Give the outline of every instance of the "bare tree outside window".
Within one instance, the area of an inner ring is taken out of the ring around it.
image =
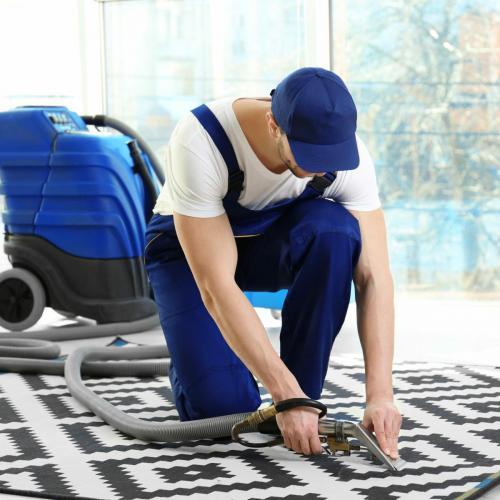
[[[499,257],[500,242],[499,132],[500,13],[497,3],[485,1],[435,0],[380,1],[352,0],[345,2],[333,2],[334,36],[338,25],[340,35],[334,39],[334,58],[345,71],[359,109],[359,131],[366,140],[376,164],[381,198],[388,217],[393,272],[399,288],[411,290],[486,292],[499,291],[500,278]]]

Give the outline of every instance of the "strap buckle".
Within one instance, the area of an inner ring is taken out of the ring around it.
[[[242,170],[238,169],[233,171],[229,173],[228,182],[228,192],[235,191],[240,192],[243,186],[244,174]]]
[[[320,176],[315,176],[307,185],[311,187],[317,191],[321,194],[323,194],[323,193],[328,186],[330,186],[337,176],[335,175],[333,180],[330,180],[326,175]]]

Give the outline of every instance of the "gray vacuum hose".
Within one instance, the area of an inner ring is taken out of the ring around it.
[[[131,416],[115,407],[105,400],[100,398],[85,386],[81,378],[81,365],[87,359],[99,360],[108,359],[132,359],[158,357],[160,349],[163,348],[163,354],[168,354],[166,346],[150,346],[125,348],[113,347],[100,348],[88,347],[79,348],[69,355],[65,367],[65,376],[69,391],[75,398],[112,426],[139,439],[150,441],[170,442],[196,439],[224,437],[231,436],[231,429],[234,424],[243,420],[252,413],[241,413],[175,423],[164,423],[148,422]],[[157,374],[161,367],[161,363],[152,363],[151,374]],[[257,426],[253,430],[257,431]]]
[[[0,341],[3,339],[21,339],[19,338],[59,341],[91,338],[109,336],[122,335],[141,332],[154,328],[160,324],[159,317],[156,313],[155,315],[137,320],[128,322],[118,322],[94,325],[94,324],[70,327],[47,328],[42,330],[25,333],[18,332],[14,333],[0,333]]]
[[[8,339],[4,333],[0,340],[0,355],[10,355],[10,357],[0,357],[0,369],[22,373],[42,373],[54,375],[64,375],[70,394],[107,423],[119,430],[138,439],[146,441],[171,442],[209,438],[230,437],[233,425],[245,419],[251,412],[234,414],[182,422],[168,423],[151,422],[131,416],[98,396],[84,385],[81,375],[116,376],[161,376],[168,375],[170,361],[114,362],[103,360],[127,360],[169,358],[169,352],[166,344],[124,348],[120,347],[105,347],[85,346],[77,349],[68,355],[66,361],[49,359],[60,356],[60,347],[45,340],[26,338],[19,339],[19,334]],[[257,425],[246,427],[246,432],[258,432]],[[34,359],[23,357],[27,354],[47,359]]]

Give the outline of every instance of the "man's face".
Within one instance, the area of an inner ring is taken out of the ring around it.
[[[280,157],[283,162],[292,173],[294,175],[299,178],[311,177],[318,176],[323,176],[326,172],[320,173],[313,173],[300,168],[296,163],[295,159],[292,152],[287,138],[285,134],[281,132],[278,142],[278,150]]]

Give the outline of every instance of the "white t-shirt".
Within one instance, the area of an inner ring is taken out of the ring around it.
[[[176,125],[166,150],[165,163],[165,182],[152,212],[170,216],[174,211],[180,214],[198,217],[212,217],[222,215],[225,211],[222,201],[226,194],[228,183],[228,170],[222,156],[209,135],[195,116],[189,111]],[[222,125],[232,144],[240,167],[244,172],[243,190],[238,201],[240,205],[257,211],[286,198],[298,197],[312,178],[297,178],[289,169],[280,174],[272,172],[262,164],[251,148],[237,120],[231,103],[239,97],[231,97],[211,101],[206,103]],[[336,180],[324,191],[323,197],[332,199],[349,209],[364,211],[375,210],[381,206],[376,179],[374,164],[366,147],[360,137],[356,134],[360,163],[356,169],[345,171],[338,171]]]

